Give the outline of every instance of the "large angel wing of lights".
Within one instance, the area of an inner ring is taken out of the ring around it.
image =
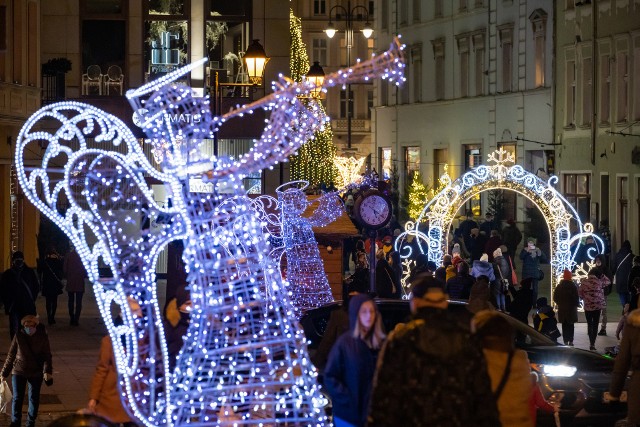
[[[179,203],[172,208],[161,207],[156,204],[146,182],[147,177],[165,182],[169,191],[179,194],[181,186],[177,179],[151,168],[137,140],[120,120],[92,106],[75,102],[63,102],[45,107],[32,116],[23,127],[17,141],[16,162],[19,181],[26,196],[39,210],[53,221],[68,235],[82,259],[93,287],[101,314],[111,335],[122,387],[131,413],[140,420],[151,420],[158,425],[166,423],[169,397],[169,377],[166,368],[167,353],[155,288],[155,266],[159,252],[169,241],[186,236],[188,221]],[[25,166],[31,153],[43,146],[47,146],[40,164],[32,167]],[[113,313],[122,312],[124,325],[116,327],[113,322]],[[111,273],[108,278],[100,278],[98,267],[105,264]],[[133,301],[140,307],[141,316],[135,314],[129,307]],[[146,228],[146,222],[155,226]]]

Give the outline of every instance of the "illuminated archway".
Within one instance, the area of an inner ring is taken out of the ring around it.
[[[492,190],[508,190],[516,192],[526,197],[538,207],[545,218],[551,239],[549,258],[551,266],[551,289],[553,290],[565,269],[573,270],[575,266],[574,260],[579,244],[571,247],[574,242],[586,236],[593,236],[601,252],[603,245],[601,239],[593,234],[593,226],[589,223],[583,224],[574,208],[556,189],[557,177],[553,176],[546,181],[516,165],[514,155],[501,148],[488,155],[488,162],[492,165],[482,165],[467,172],[453,182],[448,176],[443,176],[444,189],[428,202],[416,222],[408,222],[405,227],[405,231],[396,242],[396,250],[400,250],[405,273],[410,269],[411,248],[402,244],[403,240],[409,236],[417,239],[419,251],[427,253],[430,261],[440,265],[443,256],[447,251],[447,236],[455,214],[466,201],[482,192]],[[420,231],[415,225],[428,222],[428,230],[427,234]],[[576,222],[579,233],[572,235],[570,225],[572,219]],[[590,251],[589,256],[593,259],[597,253]]]

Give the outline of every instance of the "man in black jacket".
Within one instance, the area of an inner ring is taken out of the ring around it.
[[[20,328],[20,322],[23,317],[29,315],[36,315],[36,308],[35,303],[40,287],[35,271],[24,263],[24,254],[20,251],[16,251],[12,257],[12,266],[3,273],[0,279],[0,295],[5,308],[5,313],[10,316],[10,335],[12,340],[17,330]]]
[[[397,327],[389,336],[379,355],[378,365],[373,388],[368,424],[372,426],[395,426],[400,425],[423,426],[449,426],[453,425],[500,426],[498,411],[493,395],[484,357],[481,349],[469,334],[447,310],[447,295],[438,281],[432,277],[424,275],[413,283],[411,306],[413,317],[409,323]]]

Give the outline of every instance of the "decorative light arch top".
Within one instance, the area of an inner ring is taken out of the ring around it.
[[[453,182],[448,176],[441,177],[445,188],[428,202],[416,222],[407,223],[403,237],[412,236],[417,239],[419,250],[423,253],[428,253],[429,260],[439,265],[443,256],[447,251],[447,235],[454,217],[461,206],[472,197],[484,191],[499,189],[514,191],[526,197],[537,205],[545,218],[551,238],[550,258],[552,271],[551,278],[551,287],[555,287],[565,269],[572,270],[575,266],[574,258],[579,245],[571,245],[587,235],[593,235],[593,226],[589,223],[583,224],[574,208],[555,188],[558,178],[552,175],[546,182],[515,163],[515,156],[504,149],[500,148],[488,154],[488,165],[482,165],[467,172]],[[411,257],[411,250],[401,248],[403,239],[397,239],[396,247],[405,259]],[[428,231],[425,235],[415,226],[422,223],[428,223]],[[572,236],[570,223],[572,219],[576,222],[579,233]],[[602,242],[597,236],[593,236],[599,243],[598,247],[603,248]],[[596,255],[590,252],[591,258]]]

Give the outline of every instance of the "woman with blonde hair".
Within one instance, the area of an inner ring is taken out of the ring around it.
[[[349,303],[349,314],[350,326],[349,330],[340,336],[331,350],[324,374],[325,384],[332,399],[334,417],[333,422],[336,427],[365,426],[367,418],[367,414],[378,353],[386,336],[383,329],[381,316],[374,301],[367,295],[361,294],[352,297]]]

